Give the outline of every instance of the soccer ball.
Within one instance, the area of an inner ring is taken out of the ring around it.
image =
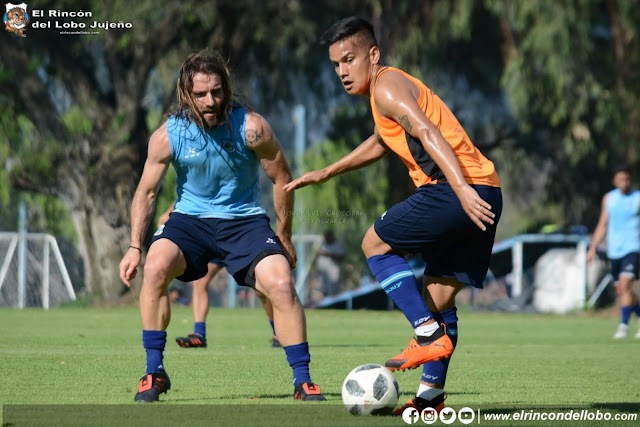
[[[366,364],[357,367],[350,372],[345,379],[342,388],[342,398],[345,406],[352,415],[363,415],[367,414],[378,415],[386,415],[390,414],[397,404],[399,396],[399,389],[397,381],[390,371],[380,365],[374,364]]]

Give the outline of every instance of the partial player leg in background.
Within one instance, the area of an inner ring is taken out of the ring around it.
[[[631,314],[636,313],[636,315],[640,317],[640,305],[638,304],[638,300],[633,290],[633,278],[628,276],[621,274],[615,285],[615,288],[621,315],[620,322],[612,338],[619,339],[626,338],[628,335],[629,325]],[[636,338],[640,338],[640,329],[636,334]]]
[[[209,307],[209,301],[208,286],[210,282],[222,268],[219,263],[211,262],[208,265],[208,269],[207,273],[203,278],[193,281],[192,305],[194,320],[194,332],[186,337],[179,337],[175,339],[179,346],[186,348],[200,347],[204,348],[207,347],[206,332],[206,319]]]
[[[258,291],[256,291],[257,296],[258,296],[265,311],[267,315],[272,332],[271,345],[274,348],[281,348],[282,346],[279,341],[275,330],[275,326],[273,318],[273,308],[270,301],[265,295]]]
[[[619,259],[611,260],[611,269],[612,275],[618,279],[614,284],[621,315],[620,322],[613,336],[614,339],[619,339],[626,338],[628,334],[630,317],[634,313],[640,317],[640,307],[638,299],[633,290],[633,282],[637,276],[638,266],[640,263],[640,255],[637,253],[631,253]],[[640,329],[635,336],[640,339]]]

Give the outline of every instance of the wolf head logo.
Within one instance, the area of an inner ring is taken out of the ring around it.
[[[22,37],[26,37],[26,27],[29,22],[29,16],[27,12],[27,4],[23,3],[18,5],[7,3],[6,6],[6,12],[4,16],[5,30]]]

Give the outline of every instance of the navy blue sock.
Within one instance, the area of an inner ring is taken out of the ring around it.
[[[444,385],[445,384],[450,358],[428,362],[423,365],[423,371],[421,379],[424,382],[435,384]],[[434,319],[439,323],[444,323],[446,327],[446,332],[453,344],[454,350],[456,346],[458,337],[457,314],[457,308],[455,307],[438,313],[433,313]]]
[[[206,338],[206,322],[195,322],[194,325],[194,333],[201,335],[204,338]]]
[[[633,307],[633,311],[635,312],[636,316],[640,317],[640,303],[636,303]]]
[[[622,307],[621,308],[621,323],[627,325],[628,325],[630,318],[631,315],[634,310],[634,306],[624,306]]]
[[[410,267],[404,258],[395,254],[386,254],[373,256],[367,259],[368,264],[372,273],[385,291],[407,318],[411,324],[414,329],[432,317],[431,313],[423,299],[418,287],[417,281]]]
[[[272,329],[273,335],[273,336],[277,336],[275,330],[274,321],[271,319],[269,319],[269,322]]]
[[[293,380],[294,386],[307,382],[311,382],[309,371],[310,356],[308,342],[301,343],[284,347],[288,363],[293,368]]]
[[[163,366],[163,352],[165,347],[167,334],[166,331],[147,330],[143,330],[142,335],[143,346],[146,350],[146,373],[154,373],[164,369]]]

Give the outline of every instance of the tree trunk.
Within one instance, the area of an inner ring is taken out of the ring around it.
[[[125,287],[119,278],[119,263],[126,249],[122,246],[129,241],[129,228],[123,225],[115,228],[110,225],[101,214],[99,209],[89,209],[81,210],[73,210],[72,218],[78,232],[80,254],[85,264],[85,284],[89,293],[100,297],[107,303],[114,303]],[[91,205],[98,205],[95,200]]]

